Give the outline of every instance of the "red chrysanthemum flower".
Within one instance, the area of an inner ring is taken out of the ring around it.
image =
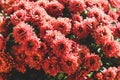
[[[108,67],[110,68],[106,69],[102,72],[103,74],[103,80],[114,80],[116,76],[117,69],[114,67]]]
[[[20,23],[16,25],[13,29],[13,33],[12,31],[13,35],[13,36],[16,42],[22,43],[29,37],[33,35],[34,35],[33,30],[33,29],[30,25],[23,23],[25,22],[20,22]]]
[[[108,26],[100,26],[94,30],[92,34],[93,37],[98,45],[103,44],[104,44],[109,40],[113,40],[113,37],[112,32]]]
[[[60,69],[59,61],[58,57],[54,56],[53,56],[51,57],[50,57],[44,60],[42,66],[43,70],[48,74],[52,76],[56,76],[61,70]]]
[[[59,2],[65,6],[67,6],[69,4],[69,0],[58,0],[58,2]]]
[[[74,35],[75,34],[76,35],[78,39],[82,39],[88,36],[89,32],[88,32],[87,28],[83,22],[75,22],[73,25],[72,31]]]
[[[117,23],[119,15],[115,12],[110,10],[108,13],[108,14],[112,19],[115,23],[116,21]]]
[[[98,73],[95,75],[95,79],[102,80],[103,80],[103,74],[102,73]]]
[[[79,48],[79,50],[77,54],[78,54],[79,58],[79,60],[83,62],[85,58],[86,57],[90,55],[90,51],[88,47],[84,45],[81,45]]]
[[[29,11],[33,8],[34,8],[34,3],[27,0],[16,0],[12,6],[15,12],[16,11],[21,9]]]
[[[103,44],[102,50],[103,50],[105,55],[107,56],[105,57],[111,58],[109,57],[114,57],[119,58],[120,56],[120,43],[115,41],[107,41],[107,42],[104,46]]]
[[[78,69],[79,65],[78,60],[78,56],[76,56],[72,54],[66,54],[68,55],[63,55],[65,56],[61,57],[61,67],[62,71],[63,71],[69,75],[70,75],[74,74],[77,69]]]
[[[90,71],[95,71],[99,69],[101,65],[100,58],[98,55],[92,54],[90,55],[89,55],[85,57],[83,65],[86,66],[84,67]]]
[[[120,66],[118,66],[116,74],[115,80],[120,80]]]
[[[46,43],[44,42],[40,42],[40,46],[37,51],[41,54],[41,55],[43,58],[48,51],[48,47]]]
[[[88,18],[84,19],[84,23],[90,33],[91,32],[95,30],[93,29],[96,29],[100,23],[99,23],[95,17],[91,17],[93,18]]]
[[[53,30],[53,26],[49,23],[44,23],[43,25],[39,26],[40,32],[40,38],[44,38],[45,34],[46,36],[46,31],[49,30]]]
[[[45,8],[48,14],[54,17],[62,16],[62,12],[64,8],[64,6],[60,3],[57,1],[53,1],[49,2],[46,6],[46,8]]]
[[[115,37],[119,37],[120,39],[120,23],[117,23],[117,26],[113,32],[113,34]]]
[[[15,68],[17,70],[20,72],[25,73],[26,71],[26,65],[25,61],[27,57],[27,55],[24,50],[23,46],[18,46],[20,45],[16,46],[13,46],[12,48],[12,52],[14,56]]]
[[[32,54],[30,53],[37,51],[40,46],[40,40],[41,39],[37,38],[37,36],[30,36],[28,39],[27,38],[23,44],[24,48],[25,48],[25,52],[28,54]]]
[[[120,8],[120,0],[109,0],[110,4],[114,7],[116,8]]]
[[[57,20],[58,21],[54,22],[53,26],[54,24],[54,29],[57,30],[66,35],[70,33],[71,29],[72,24],[71,26],[71,20],[68,18],[57,18]]]
[[[12,23],[15,25],[16,25],[20,22],[22,21],[26,21],[26,11],[24,10],[17,10],[17,11],[12,14],[14,15],[11,15],[11,19],[10,17]]]
[[[69,2],[69,6],[68,7],[70,12],[75,13],[79,12],[82,13],[85,9],[86,6],[84,0],[70,0]]]
[[[52,44],[51,43],[52,50],[53,48],[53,53],[55,53],[58,57],[59,55],[59,57],[64,55],[70,53],[71,49],[71,45],[72,45],[71,41],[70,41],[67,39],[60,39],[58,40],[54,40]]]
[[[89,8],[88,9],[87,16],[91,18],[94,17],[98,20],[98,22],[106,25],[107,24],[113,23],[111,22],[113,21],[111,17],[106,14],[105,14],[103,10],[99,8],[94,6],[95,7]]]
[[[7,73],[11,71],[13,67],[13,58],[8,54],[4,53],[0,53],[0,73]]]
[[[83,17],[78,14],[72,14],[72,21],[78,21],[79,22],[83,21]]]
[[[66,36],[59,31],[55,30],[47,30],[45,35],[44,38],[45,41],[50,44],[55,40],[64,39],[65,37]]]
[[[4,15],[0,13],[0,33],[6,36],[8,33],[8,26],[5,25],[8,25],[8,22],[5,16],[2,16]]]
[[[5,50],[6,46],[5,48],[5,40],[2,34],[0,34],[0,52]]]
[[[32,9],[30,11],[28,17],[31,18],[27,20],[30,21],[35,24],[38,25],[42,24],[44,19],[47,14],[44,8],[37,6]]]
[[[33,68],[37,70],[40,70],[41,68],[41,63],[43,58],[42,58],[41,54],[36,51],[33,52],[27,56],[26,60],[25,61],[28,66],[32,69]]]
[[[37,0],[35,3],[39,6],[45,8],[46,6],[49,2],[48,0]]]

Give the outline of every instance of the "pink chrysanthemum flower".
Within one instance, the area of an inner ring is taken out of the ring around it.
[[[68,18],[57,18],[57,20],[58,21],[54,22],[53,26],[54,24],[54,29],[57,30],[66,35],[70,33],[71,29],[72,24],[71,26],[71,20]]]
[[[47,30],[46,33],[45,37],[44,35],[44,40],[49,43],[51,44],[54,40],[64,39],[65,37],[66,36],[59,31],[55,30]]]
[[[41,63],[43,59],[40,53],[39,53],[35,51],[33,52],[29,55],[27,57],[25,60],[26,64],[32,69],[33,68],[37,70],[40,70],[41,68]]]
[[[83,22],[75,22],[73,25],[72,31],[74,35],[75,34],[76,35],[78,39],[82,39],[88,36],[89,32],[88,32],[87,28]]]
[[[69,75],[70,75],[74,74],[77,69],[78,69],[79,65],[78,61],[78,57],[72,54],[66,54],[68,55],[64,55],[61,59],[61,67],[62,71],[63,71]]]
[[[62,12],[64,8],[64,6],[60,3],[57,1],[52,1],[46,5],[46,8],[45,8],[48,14],[54,17],[62,16]]]
[[[11,19],[10,17],[12,23],[15,25],[16,25],[20,22],[22,21],[26,21],[26,11],[24,10],[17,10],[17,11],[12,14],[14,15],[11,15]]]
[[[115,41],[107,41],[107,42],[104,46],[103,44],[102,50],[103,50],[105,55],[107,56],[105,57],[111,58],[109,57],[114,57],[119,58],[120,56],[120,43]]]
[[[13,36],[16,42],[22,43],[29,37],[33,35],[34,35],[33,30],[33,29],[30,25],[23,23],[25,22],[20,22],[20,23],[16,25],[13,29],[13,33],[12,31],[13,35]]]
[[[44,19],[47,14],[44,8],[38,6],[34,7],[34,8],[30,10],[28,17],[29,17],[31,18],[27,20],[30,21],[35,24],[38,25],[42,24],[43,19]]]
[[[103,72],[103,80],[114,80],[116,76],[117,69],[114,67],[110,67],[107,69],[103,70],[102,74]]]
[[[71,49],[71,45],[72,45],[71,41],[70,41],[67,39],[57,39],[59,40],[54,40],[52,44],[51,43],[52,50],[53,48],[53,53],[55,53],[58,57],[59,55],[59,57],[64,55],[70,53]]]
[[[69,2],[69,6],[68,7],[70,12],[75,13],[79,12],[82,13],[85,9],[86,6],[84,0],[70,0]]]
[[[2,34],[0,34],[0,52],[5,50],[6,46],[5,48],[5,40]]]
[[[41,39],[37,38],[37,36],[30,36],[28,39],[27,38],[23,44],[24,48],[25,48],[25,52],[28,54],[32,54],[30,53],[37,51],[40,46],[40,40]]]
[[[93,37],[98,45],[103,44],[104,44],[109,40],[113,40],[113,37],[112,32],[108,26],[100,26],[94,30],[92,34]]]
[[[98,55],[92,54],[90,55],[89,55],[85,57],[83,65],[86,66],[84,67],[90,71],[95,71],[99,69],[101,65],[100,58]]]
[[[50,57],[44,60],[44,61],[42,65],[43,70],[48,74],[52,76],[55,76],[61,71],[60,68],[58,57],[54,56],[53,56],[51,57]]]

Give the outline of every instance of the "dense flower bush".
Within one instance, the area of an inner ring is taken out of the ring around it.
[[[0,0],[0,80],[120,80],[120,0]]]

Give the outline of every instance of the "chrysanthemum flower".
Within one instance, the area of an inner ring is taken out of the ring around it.
[[[38,25],[42,24],[43,19],[44,19],[47,14],[44,8],[37,6],[32,9],[30,11],[28,17],[31,18],[27,20],[30,21],[35,24]]]
[[[110,68],[106,69],[102,72],[103,74],[103,80],[114,80],[116,76],[117,69],[114,67],[108,67]]]
[[[115,79],[118,80],[120,80],[120,66],[118,66]]]
[[[27,0],[16,0],[14,4],[12,6],[15,12],[16,11],[21,9],[29,11],[34,7],[34,3]]]
[[[22,73],[25,73],[26,71],[26,65],[25,61],[27,57],[27,55],[24,50],[23,46],[18,46],[20,45],[16,46],[13,46],[12,48],[12,52],[14,56],[15,68],[17,70]]]
[[[65,6],[67,6],[69,4],[69,0],[58,0],[58,2],[59,2]]]
[[[92,34],[93,37],[98,45],[103,44],[104,44],[109,40],[113,40],[113,37],[112,32],[108,26],[100,26],[94,30]]]
[[[120,1],[118,0],[109,0],[110,4],[114,7],[116,8],[120,8]]]
[[[113,32],[113,35],[116,37],[120,38],[120,23],[117,23],[117,26]]]
[[[75,74],[74,73],[78,68],[79,64],[78,63],[78,57],[72,54],[66,54],[68,55],[64,55],[61,59],[61,67],[62,71],[63,71],[69,75]]]
[[[78,21],[79,22],[83,21],[83,17],[78,14],[72,14],[72,21]]]
[[[11,19],[10,17],[12,23],[15,25],[16,25],[20,22],[22,21],[26,21],[26,11],[24,10],[17,10],[17,11],[12,14],[14,15],[11,15]]]
[[[86,57],[90,55],[90,51],[87,46],[83,45],[82,44],[79,48],[79,50],[77,54],[78,54],[80,60],[83,61],[84,61],[85,57]]]
[[[37,36],[30,36],[28,39],[27,38],[23,44],[24,48],[25,48],[25,52],[28,54],[32,54],[30,53],[37,51],[40,46],[40,40],[41,39],[37,38]]]
[[[46,31],[49,30],[53,30],[53,26],[49,23],[44,23],[43,25],[39,26],[40,32],[40,38],[44,38],[45,34],[46,36]]]
[[[33,29],[30,25],[23,23],[25,22],[20,22],[20,23],[16,25],[13,29],[13,33],[12,31],[13,35],[13,36],[16,42],[22,43],[29,37],[33,35],[34,35],[33,30]]]
[[[68,18],[57,18],[57,20],[58,21],[54,22],[53,26],[54,24],[54,29],[57,30],[66,35],[70,33],[71,29],[72,24],[71,26],[71,20]]]
[[[84,60],[83,64],[87,70],[88,69],[90,71],[95,71],[99,69],[101,65],[100,58],[98,55],[92,54],[87,56],[86,56]]]
[[[28,66],[32,69],[33,68],[37,70],[40,70],[41,68],[41,63],[43,58],[42,58],[41,54],[36,51],[33,52],[27,56],[26,60],[25,61]]]
[[[53,48],[53,53],[54,53],[58,56],[62,56],[66,54],[70,53],[71,49],[71,47],[72,43],[67,39],[61,39],[57,40],[54,40],[52,44],[51,43],[52,50]]]
[[[44,38],[45,41],[51,44],[54,40],[64,39],[65,37],[66,36],[59,31],[55,30],[47,30],[45,35]]]
[[[82,13],[85,9],[86,6],[84,0],[70,0],[69,2],[69,6],[68,7],[70,12],[75,13],[79,12]]]
[[[45,8],[46,6],[49,2],[48,0],[37,0],[35,3],[39,6]]]
[[[62,12],[64,8],[64,6],[60,3],[57,1],[53,1],[49,2],[46,6],[46,8],[45,8],[48,14],[54,17],[62,16]]]
[[[83,22],[75,22],[73,25],[72,31],[74,35],[75,34],[76,35],[78,39],[82,39],[88,36],[89,32],[88,32],[87,28]]]
[[[11,71],[13,67],[13,58],[8,54],[4,53],[0,53],[0,73],[7,73]]]
[[[60,71],[60,66],[59,62],[58,57],[54,56],[50,57],[46,59],[45,59],[42,65],[43,70],[48,74],[52,76],[56,76],[61,70]]]
[[[109,57],[114,57],[119,58],[120,56],[120,43],[115,41],[107,41],[107,42],[104,46],[103,44],[102,50],[103,50],[105,55],[107,56],[105,57],[111,58]]]

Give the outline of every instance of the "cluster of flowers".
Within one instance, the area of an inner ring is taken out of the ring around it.
[[[26,67],[29,66],[29,68],[37,70],[44,69],[45,73],[55,77],[58,73],[63,72],[67,74],[69,80],[120,80],[120,70],[119,66],[106,68],[99,72],[100,67],[104,67],[100,57],[97,53],[93,52],[85,45],[81,44],[80,40],[84,39],[91,35],[95,42],[98,47],[102,45],[101,50],[106,58],[113,58],[120,59],[120,42],[115,40],[120,37],[120,0],[0,0],[0,6],[2,10],[0,15],[0,80],[4,80],[9,72],[15,69],[22,73],[26,73]],[[14,44],[8,48],[7,43],[9,44],[11,37],[14,42]],[[94,76],[90,77],[88,74],[95,71]],[[10,47],[10,51],[8,50]]]

